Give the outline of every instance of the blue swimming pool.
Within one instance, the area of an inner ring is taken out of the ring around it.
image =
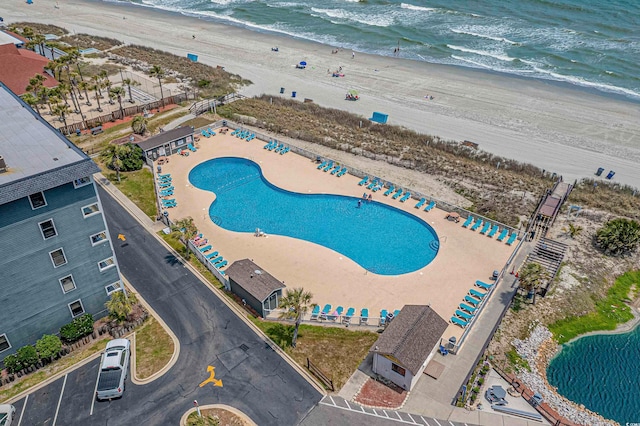
[[[401,210],[378,202],[365,203],[358,207],[358,198],[323,194],[303,194],[286,191],[268,182],[255,162],[240,158],[227,157],[209,160],[194,167],[189,174],[189,180],[195,187],[215,193],[217,197],[208,210],[212,221],[223,228],[231,231],[255,233],[256,227],[271,235],[281,235],[304,240],[325,246],[351,259],[369,271],[380,275],[397,275],[415,271],[429,264],[437,254],[439,244],[437,234],[426,222]]]

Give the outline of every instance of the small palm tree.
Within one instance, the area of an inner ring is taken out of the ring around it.
[[[88,92],[88,90],[92,90],[92,84],[89,82],[85,80],[78,82],[78,89],[84,91],[84,92],[86,99],[86,105],[88,106],[92,106]]]
[[[70,108],[68,104],[60,103],[58,103],[54,105],[53,109],[54,115],[55,113],[64,124],[65,128],[65,132],[66,132],[67,126],[66,115],[70,112]]]
[[[127,85],[128,89],[129,96],[129,100],[127,100],[131,103],[135,103],[135,102],[132,96],[132,86],[137,86],[141,84],[136,81],[137,80],[130,79],[128,78],[123,80],[123,84]]]
[[[128,295],[123,291],[117,291],[113,293],[112,292],[110,300],[105,303],[105,307],[107,308],[110,317],[120,323],[124,322],[132,312],[133,306],[137,301],[134,295]]]
[[[40,116],[39,106],[38,108],[39,100],[36,96],[31,93],[24,93],[26,94],[22,95],[22,99],[32,108],[36,110],[36,111]]]
[[[117,98],[119,104],[119,108],[121,113],[121,118],[124,118],[124,113],[122,104],[122,100],[123,96],[126,96],[126,92],[124,88],[122,86],[118,86],[116,87],[112,87],[110,90],[110,95],[111,95]]]
[[[138,115],[133,118],[131,126],[134,133],[142,135],[144,134],[147,128],[148,121],[147,118],[142,115]]]
[[[640,223],[634,220],[623,218],[617,218],[608,222],[596,232],[596,245],[602,249],[608,255],[616,256],[632,252],[637,248],[640,243]]]
[[[532,299],[532,303],[535,304],[535,296],[537,289],[543,285],[543,283],[550,277],[547,271],[540,263],[534,262],[528,262],[519,272],[519,281],[520,287],[528,291],[527,298]]]
[[[95,98],[97,102],[97,110],[98,112],[102,112],[103,110],[100,104],[100,98],[102,97],[101,90],[101,84],[100,80],[98,76],[93,76],[92,78],[93,82],[90,87],[91,90],[94,90],[95,94]]]
[[[280,300],[280,307],[285,309],[284,310],[279,317],[290,319],[295,318],[295,327],[291,345],[294,349],[296,347],[299,327],[303,318],[308,312],[310,308],[314,308],[315,304],[310,303],[313,297],[312,293],[306,291],[302,288],[296,288],[292,290],[288,290],[285,296]]]
[[[162,79],[165,75],[165,73],[163,69],[158,65],[153,65],[149,72],[149,75],[157,78],[160,86],[161,94],[161,101],[163,108],[164,106],[164,98],[162,84]]]
[[[171,229],[174,236],[179,239],[182,243],[186,245],[188,240],[193,238],[198,232],[197,227],[191,217],[188,217],[175,221]]]
[[[582,231],[583,229],[582,227],[578,225],[574,225],[573,223],[568,223],[568,226],[565,228],[563,228],[563,231],[572,239],[579,235]]]
[[[120,182],[120,172],[123,167],[123,158],[124,158],[131,154],[132,150],[131,145],[128,144],[120,145],[109,144],[106,149],[101,152],[100,156],[101,158],[109,168],[116,171],[116,177],[119,184]]]

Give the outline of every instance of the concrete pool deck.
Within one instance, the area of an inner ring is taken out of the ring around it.
[[[428,304],[447,321],[477,279],[488,281],[493,270],[501,269],[515,248],[462,227],[462,222],[456,223],[445,219],[446,213],[436,207],[431,212],[415,209],[416,199],[403,203],[383,195],[384,190],[373,193],[373,199],[416,215],[434,228],[440,240],[440,249],[434,261],[416,272],[394,276],[374,275],[351,260],[328,248],[309,242],[276,235],[256,238],[253,233],[241,233],[228,231],[214,224],[208,216],[209,207],[215,199],[215,194],[194,187],[188,180],[189,171],[199,163],[218,157],[237,157],[249,159],[259,164],[266,179],[280,188],[301,193],[327,193],[360,197],[367,190],[357,184],[361,179],[348,174],[340,177],[318,170],[315,162],[292,152],[282,155],[263,149],[265,142],[255,139],[250,142],[228,135],[219,134],[211,138],[200,138],[198,151],[187,156],[173,155],[169,163],[162,166],[162,173],[171,173],[177,206],[168,210],[170,218],[174,220],[190,216],[212,246],[231,263],[244,258],[251,259],[290,288],[303,287],[314,295],[313,302],[322,305],[329,303],[334,306],[354,307],[358,315],[361,308],[368,308],[370,317],[377,318],[381,309],[393,310],[400,309],[406,304]],[[444,336],[461,336],[462,328],[451,324]],[[402,231],[398,230],[397,238],[402,238]],[[257,222],[252,228],[262,228]]]

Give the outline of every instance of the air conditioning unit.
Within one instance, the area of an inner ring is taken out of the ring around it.
[[[6,163],[3,157],[1,155],[0,157],[0,173],[6,172]]]

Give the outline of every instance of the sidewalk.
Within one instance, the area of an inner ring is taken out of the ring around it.
[[[188,114],[184,116],[176,119],[169,123],[164,126],[163,127],[164,132],[165,131],[173,129],[177,127],[181,124],[197,117],[193,114]]]

